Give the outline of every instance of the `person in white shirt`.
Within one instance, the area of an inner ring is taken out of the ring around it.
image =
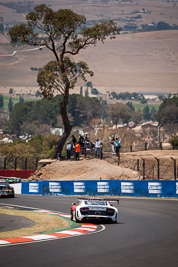
[[[99,158],[100,154],[101,143],[99,139],[97,137],[95,145],[95,158]]]

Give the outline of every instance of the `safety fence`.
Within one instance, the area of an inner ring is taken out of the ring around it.
[[[178,198],[178,182],[174,181],[156,181],[152,180],[148,181],[124,180],[90,180],[84,181],[39,181],[21,182],[21,194],[42,195],[72,195],[76,196],[80,195],[97,196],[119,196],[142,197],[153,197]]]
[[[122,153],[120,157],[120,154],[118,157],[108,156],[105,160],[109,162],[110,163],[117,165],[121,167],[128,168],[138,172],[140,176],[140,179],[145,180],[178,180],[178,161],[172,157],[159,159],[155,157],[151,158],[142,158],[142,157],[134,159],[125,157]]]
[[[40,159],[39,157],[20,157],[4,156],[0,156],[0,169],[7,170],[12,170],[10,169],[17,170],[36,170],[38,167],[38,163]]]

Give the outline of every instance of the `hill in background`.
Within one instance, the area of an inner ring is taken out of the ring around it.
[[[107,91],[124,92],[142,92],[177,93],[178,75],[178,30],[171,30],[167,31],[122,34],[126,31],[121,31],[121,35],[112,41],[107,40],[104,45],[99,43],[96,47],[91,47],[82,52],[77,58],[87,61],[91,70],[93,70],[95,74],[91,81],[94,88],[97,88],[99,92],[104,93]],[[56,10],[60,8],[69,8],[80,14],[84,14],[87,19],[87,25],[92,25],[97,22],[107,19],[112,19],[118,22],[122,29],[127,25],[136,25],[140,30],[144,24],[150,25],[163,21],[171,26],[178,25],[178,3],[169,1],[102,1],[55,0],[50,2],[50,7]],[[39,51],[25,52],[28,48],[20,50],[15,56],[0,56],[0,93],[8,93],[11,86],[18,92],[30,92],[30,90],[37,90],[36,76],[37,72],[33,68],[40,68],[49,61],[52,60],[52,55],[45,49]],[[4,24],[11,26],[17,23],[25,23],[25,13],[21,12],[22,7],[26,7],[26,3],[32,7],[41,3],[49,4],[47,0],[31,2],[27,1],[19,2],[12,2],[11,7],[7,6],[8,0],[2,0],[0,3],[1,10],[0,15]],[[0,37],[0,55],[9,55],[20,48],[12,48],[7,37],[1,34]],[[86,86],[83,82],[79,81],[77,88],[71,92],[78,93],[80,86]]]

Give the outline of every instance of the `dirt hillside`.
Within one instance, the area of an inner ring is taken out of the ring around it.
[[[106,179],[132,180],[136,180],[141,178],[139,173],[130,169],[131,168],[126,168],[122,167],[122,160],[127,160],[131,162],[133,159],[137,159],[142,157],[148,159],[154,159],[155,156],[160,159],[164,159],[170,160],[170,156],[178,160],[178,151],[174,150],[158,151],[160,150],[155,150],[151,151],[145,151],[129,153],[121,153],[121,162],[120,166],[117,166],[117,160],[115,156],[112,157],[111,163],[105,160],[93,159],[82,159],[79,161],[55,161],[45,166],[38,169],[30,178],[30,180],[95,180],[102,179],[102,180]]]
[[[101,180],[116,179],[139,179],[139,174],[135,171],[129,169],[116,166],[103,160],[95,159],[85,159],[78,161],[56,161],[43,167],[36,171],[36,173],[30,177],[30,180],[96,180],[103,179]]]

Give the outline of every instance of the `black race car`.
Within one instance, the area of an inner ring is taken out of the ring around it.
[[[0,197],[6,196],[9,197],[14,197],[15,195],[14,188],[10,186],[8,182],[4,181],[0,181]]]

